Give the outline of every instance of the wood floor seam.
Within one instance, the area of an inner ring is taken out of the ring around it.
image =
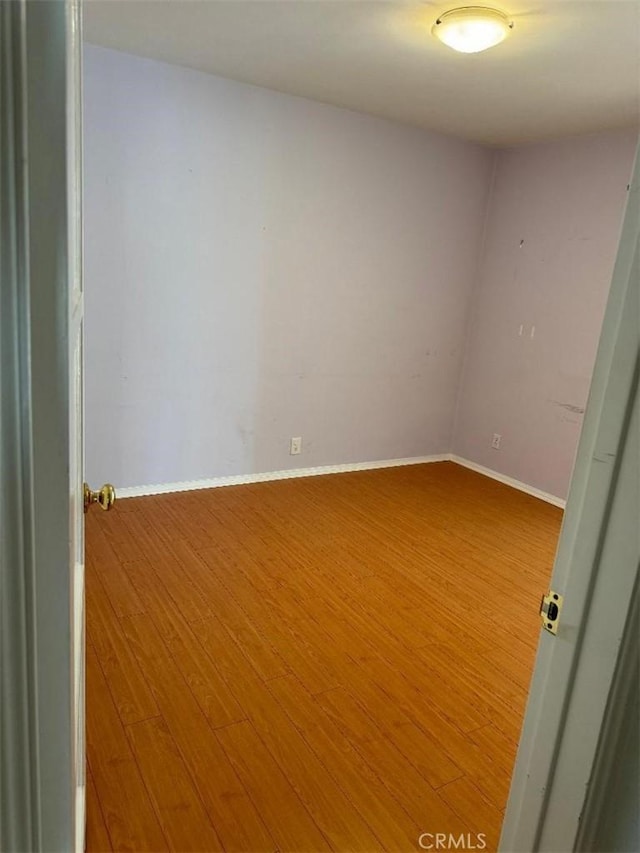
[[[137,720],[131,723],[123,723],[123,728],[127,729],[131,728],[150,721],[150,720],[154,720],[163,719],[161,714],[151,716],[147,717],[141,720]]]

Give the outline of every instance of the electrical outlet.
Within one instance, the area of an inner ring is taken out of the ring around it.
[[[497,450],[500,449],[502,436],[499,434],[493,434],[491,445],[492,448]]]
[[[302,448],[302,437],[292,437],[290,440],[290,455],[297,455],[301,454]]]

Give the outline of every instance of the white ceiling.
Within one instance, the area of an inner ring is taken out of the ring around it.
[[[335,0],[91,0],[84,3],[84,29],[86,41],[218,74],[225,77],[361,111],[493,145],[506,145],[638,124],[640,108],[640,0],[496,0],[495,5],[511,14],[515,22],[514,34],[504,43],[485,53],[464,56],[450,50],[430,36],[431,25],[440,12],[464,4],[465,0],[420,3]]]

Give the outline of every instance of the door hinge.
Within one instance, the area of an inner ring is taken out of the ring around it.
[[[551,590],[546,594],[542,596],[540,611],[543,627],[552,634],[556,635],[558,631],[559,619],[563,603],[563,596]]]

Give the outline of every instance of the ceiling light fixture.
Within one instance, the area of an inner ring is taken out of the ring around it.
[[[477,6],[468,6],[454,9],[441,14],[435,22],[432,28],[432,34],[449,47],[459,52],[468,53],[475,53],[483,51],[500,43],[508,36],[513,28],[513,23],[505,13],[495,9]]]

